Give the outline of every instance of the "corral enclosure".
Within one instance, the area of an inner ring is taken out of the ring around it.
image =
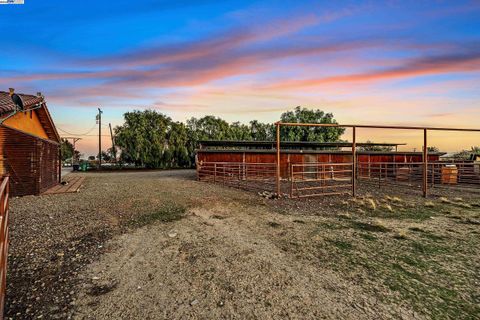
[[[356,183],[376,184],[380,187],[386,184],[391,184],[423,190],[423,195],[427,196],[427,190],[437,187],[457,187],[480,188],[480,162],[473,160],[454,161],[443,159],[444,152],[429,152],[425,149],[420,152],[398,150],[399,143],[355,143],[355,134],[352,142],[331,142],[327,143],[313,142],[255,141],[201,141],[196,160],[198,180],[224,184],[236,187],[274,193],[292,198],[339,194],[356,194]],[[424,135],[424,142],[427,146],[426,129]]]

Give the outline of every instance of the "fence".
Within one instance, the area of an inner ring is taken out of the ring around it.
[[[275,185],[276,164],[272,163],[255,163],[233,162],[203,162],[197,166],[197,176],[200,181],[206,181],[244,189],[262,191],[274,191]]]
[[[282,194],[288,195],[292,198],[298,198],[338,194],[351,194],[353,171],[353,163],[304,163],[302,164],[289,164],[287,177],[282,180]],[[215,183],[248,190],[274,192],[276,183],[276,163],[218,162],[203,162],[197,168],[197,174],[200,181]]]
[[[280,171],[284,172],[280,180],[281,195],[293,198],[300,198],[341,194],[352,195],[353,186],[356,180],[358,185],[364,184],[381,186],[388,185],[409,187],[421,189],[424,182],[424,162],[358,162],[354,163],[332,162],[313,162],[311,163],[290,163]],[[197,167],[198,180],[249,190],[275,192],[276,190],[277,167],[275,163],[216,162],[204,162]],[[431,162],[427,164],[426,182],[430,189],[442,187],[455,188],[473,188],[480,189],[480,163],[468,162]]]
[[[421,186],[423,182],[424,162],[401,163],[381,162],[374,163],[370,162],[357,162],[357,180],[362,181],[376,182],[380,185],[385,184],[391,184],[413,186]],[[480,163],[468,162],[432,162],[427,164],[426,182],[430,188],[439,187],[453,187],[480,188]]]
[[[9,231],[8,227],[9,221],[9,177],[4,177],[0,185],[0,320],[3,319],[4,306],[6,287],[7,259],[8,255],[9,237]]]
[[[290,198],[299,198],[341,194],[351,194],[354,168],[353,163],[305,163],[301,164],[290,164],[290,174],[289,178],[290,182]]]

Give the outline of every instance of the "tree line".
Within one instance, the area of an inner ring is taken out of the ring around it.
[[[274,141],[276,137],[276,129],[274,124],[264,123],[254,119],[247,124],[237,122],[229,123],[221,118],[209,115],[199,118],[191,118],[184,123],[173,120],[164,114],[153,110],[140,111],[136,110],[124,114],[124,124],[114,127],[115,147],[102,152],[102,160],[107,161],[118,159],[119,164],[128,163],[139,167],[154,168],[176,168],[191,167],[194,163],[195,152],[201,140],[233,140],[256,141]],[[288,141],[340,142],[345,129],[334,127],[316,127],[282,126],[280,133],[280,140]],[[333,124],[337,123],[332,113],[327,113],[318,109],[312,109],[297,107],[294,110],[282,113],[279,120],[283,122],[296,123],[316,123]],[[62,140],[62,160],[70,159],[76,152],[78,158],[78,151],[73,150],[72,144],[66,140]],[[460,159],[466,159],[475,153],[480,155],[480,148],[472,146],[472,150],[465,150],[458,153],[453,157]],[[359,150],[368,151],[393,151],[391,146],[359,146]],[[429,147],[429,152],[437,152],[439,148]],[[95,160],[99,156],[90,156],[88,160]]]
[[[230,123],[218,117],[212,116],[205,116],[201,118],[191,118],[184,123],[174,121],[169,117],[159,112],[152,110],[136,111],[124,113],[124,124],[114,128],[116,146],[120,153],[119,162],[124,163],[132,163],[137,166],[149,168],[172,168],[189,167],[194,164],[194,156],[200,140],[228,140],[269,141],[275,139],[276,131],[275,125],[252,120],[247,124],[236,122]],[[332,127],[282,127],[280,133],[282,141],[306,141],[329,142],[339,141],[345,129]],[[318,110],[296,107],[293,111],[289,111],[282,114],[279,120],[283,122],[314,123],[337,123],[332,113],[328,113]]]

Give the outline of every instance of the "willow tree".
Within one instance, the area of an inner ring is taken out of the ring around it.
[[[167,131],[171,122],[170,118],[160,113],[150,110],[138,111],[128,112],[124,114],[124,124],[115,128],[115,137],[117,146],[121,149],[124,158],[134,162],[138,166],[143,166],[149,168],[159,168],[165,166],[164,152],[167,145]]]

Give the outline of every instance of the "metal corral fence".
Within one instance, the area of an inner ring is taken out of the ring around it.
[[[306,163],[302,164],[290,164],[288,167],[288,174],[286,178],[282,179],[282,190],[284,195],[293,198],[298,198],[337,194],[351,194],[352,181],[353,175],[353,167],[352,163]],[[248,190],[260,191],[275,192],[276,180],[276,163],[218,162],[203,162],[197,166],[197,174],[199,180]]]
[[[380,186],[388,185],[421,188],[424,180],[424,162],[416,162],[395,163],[389,162],[371,162],[343,163],[323,162],[321,163],[289,163],[287,175],[280,179],[282,195],[292,198],[300,198],[343,194],[352,195],[352,187],[354,182]],[[275,163],[214,162],[204,162],[197,167],[199,180],[249,190],[275,192],[277,172],[277,167]],[[447,187],[468,188],[475,188],[480,189],[480,163],[468,162],[430,162],[427,167],[427,181],[429,188]]]
[[[289,174],[290,188],[290,198],[296,198],[343,194],[351,194],[351,190],[353,181],[353,163],[305,163],[301,164],[290,164]]]
[[[203,162],[197,166],[197,175],[199,180],[231,186],[244,189],[262,191],[269,191],[273,192],[275,189],[276,164],[272,163],[254,163],[232,162]]]
[[[8,227],[9,221],[9,177],[4,177],[1,182],[0,187],[0,319],[3,319],[4,310],[4,306],[6,287],[7,259],[8,255],[9,237],[9,231]]]
[[[378,185],[391,184],[413,186],[421,186],[423,182],[423,172],[424,164],[421,162],[403,163],[381,162],[374,163],[370,162],[357,162],[357,179],[361,181],[367,181],[380,184]],[[436,162],[428,163],[426,179],[430,188],[439,187],[451,187],[480,188],[480,163],[468,162]]]

